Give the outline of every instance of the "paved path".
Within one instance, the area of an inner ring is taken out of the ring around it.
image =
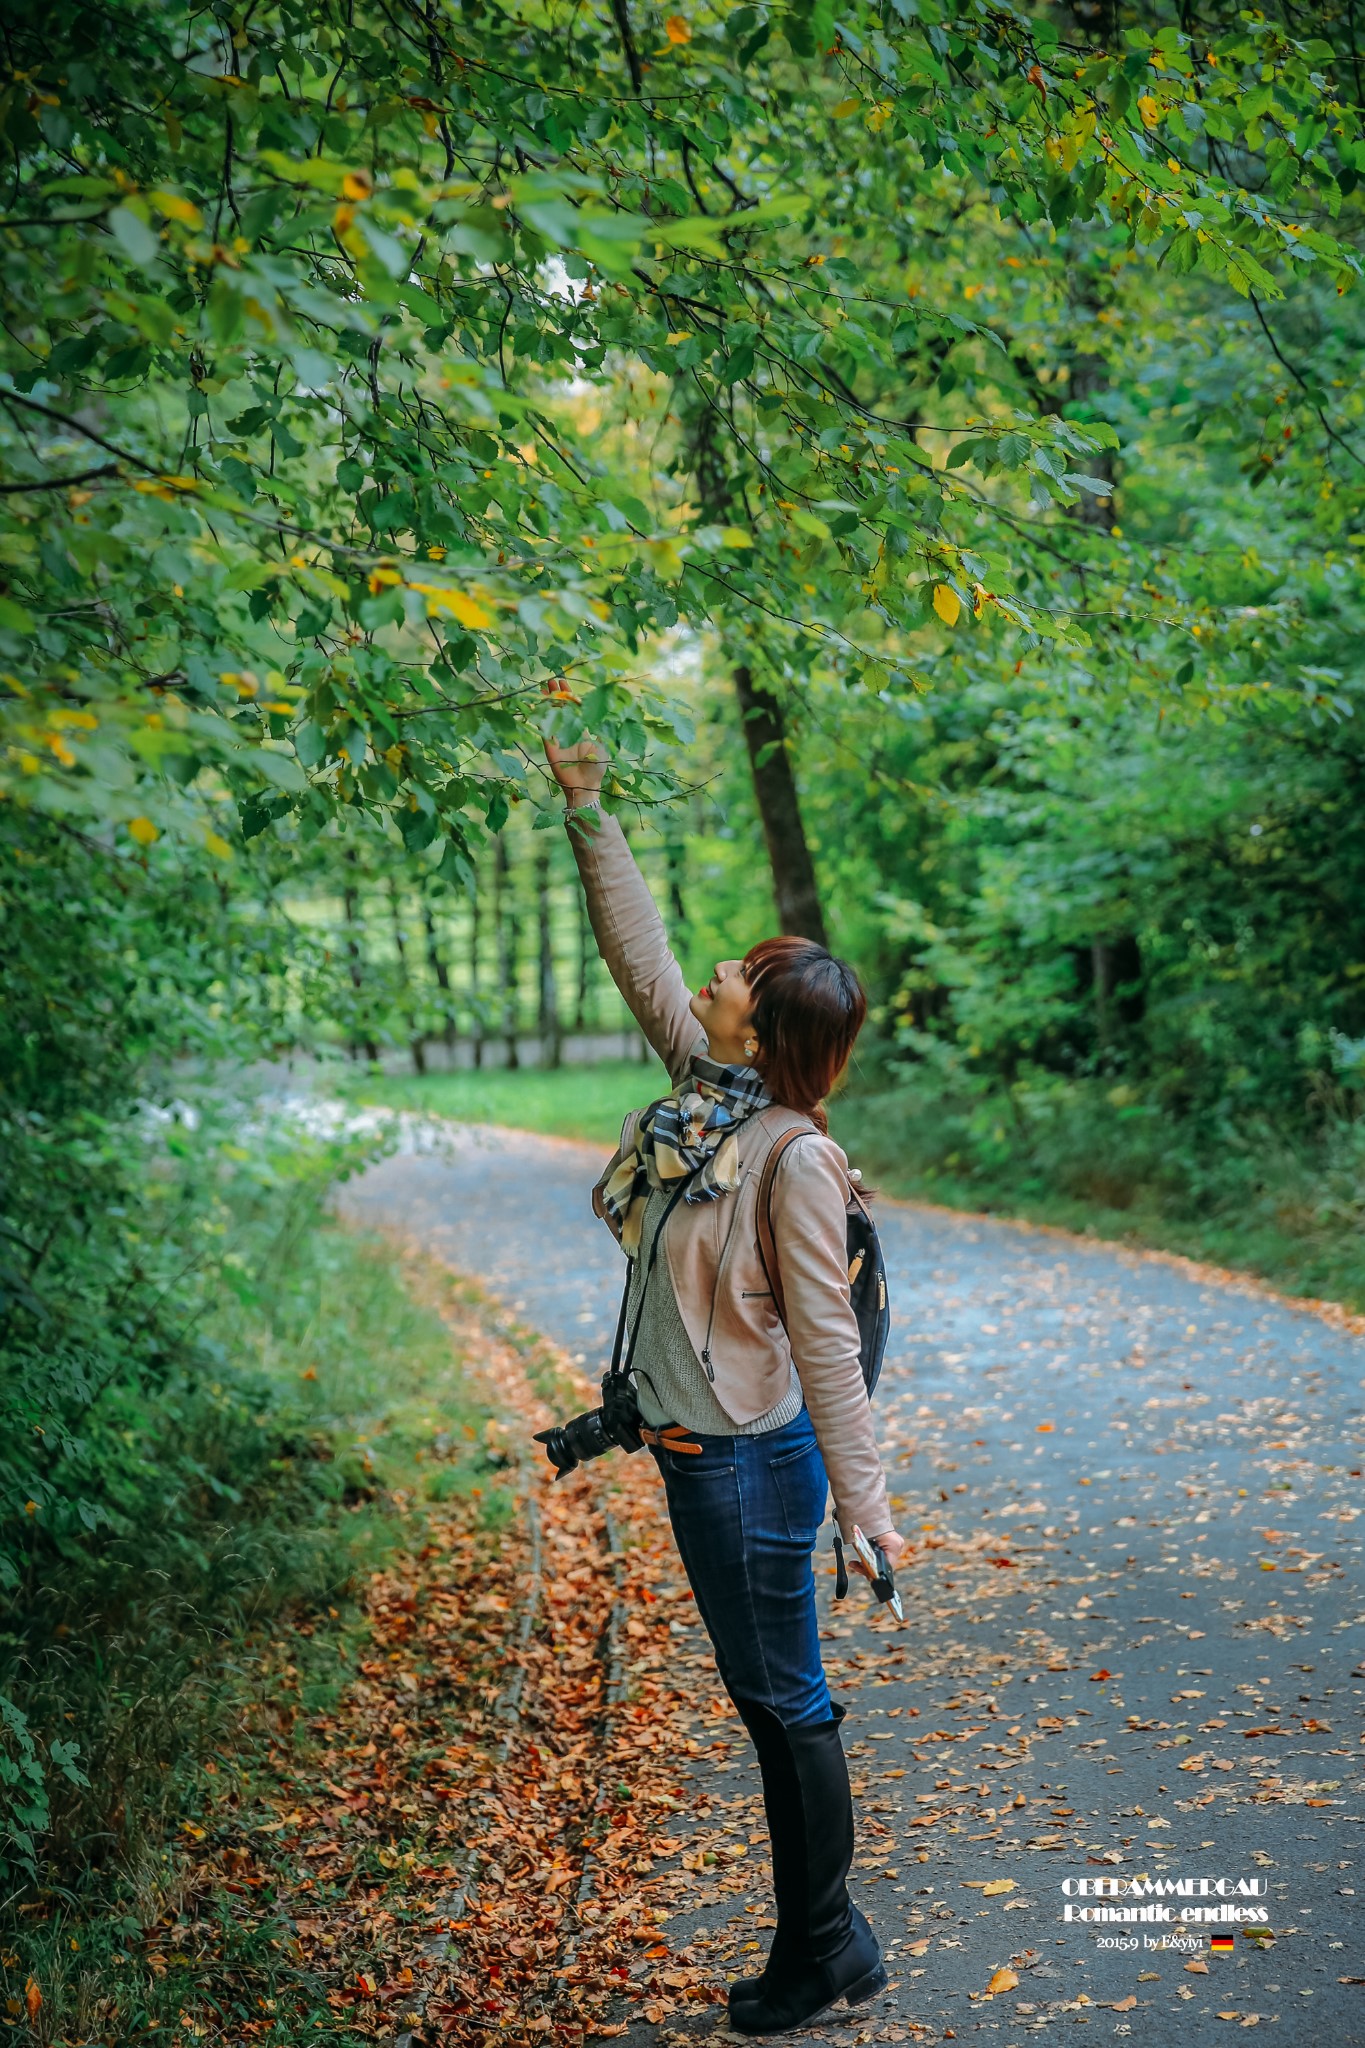
[[[877,1411],[902,1528],[919,1545],[917,1567],[902,1574],[908,1622],[896,1631],[857,1598],[829,1611],[826,1634],[832,1688],[851,1706],[845,1733],[860,1800],[859,1894],[892,1956],[893,1990],[852,2024],[820,2023],[834,2041],[974,2039],[1010,2048],[1034,2038],[1206,2044],[1253,2023],[1278,2043],[1365,2044],[1365,1720],[1365,1592],[1359,1577],[1365,1339],[1325,1318],[1173,1263],[1006,1224],[884,1200],[878,1207],[893,1287],[894,1330]],[[394,1156],[345,1191],[356,1218],[404,1228],[455,1267],[472,1273],[593,1370],[610,1344],[619,1282],[619,1255],[586,1203],[602,1155],[592,1147],[469,1126],[444,1150]],[[1205,1929],[1181,1936],[1177,1895],[1173,1927],[1066,1923],[1063,1880],[1140,1877],[1257,1881],[1274,1942],[1211,1954]],[[704,1874],[685,1881],[671,1939],[695,1957],[750,1966],[762,1899],[707,1895]],[[737,1745],[697,1783],[718,1839],[757,1831],[748,1759]],[[689,2039],[717,2024],[707,2017],[632,2025],[630,2040]]]

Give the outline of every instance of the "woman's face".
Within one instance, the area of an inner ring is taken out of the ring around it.
[[[744,1065],[752,1063],[752,1056],[745,1051],[746,1042],[752,1038],[753,996],[744,976],[742,960],[727,960],[716,963],[709,981],[691,997],[689,1007],[705,1031],[711,1057],[724,1064]]]

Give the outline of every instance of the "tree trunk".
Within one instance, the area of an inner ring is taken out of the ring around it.
[[[1077,467],[1112,486],[1105,500],[1083,491],[1074,512],[1082,523],[1105,532],[1111,531],[1117,519],[1113,490],[1116,480],[1114,450],[1101,449],[1082,459]],[[1069,360],[1068,395],[1073,405],[1084,405],[1109,389],[1112,381],[1110,367],[1103,356],[1079,349]],[[1093,319],[1101,309],[1101,284],[1094,273],[1082,268],[1075,281],[1074,300],[1082,316]]]
[[[482,899],[477,876],[470,896],[469,979],[471,1014],[471,1041],[472,1063],[476,1070],[483,1066],[484,1041],[484,1017],[481,984],[481,916]]]
[[[415,1073],[422,1075],[426,1073],[425,1048],[421,1034],[417,1031],[413,988],[408,964],[407,943],[402,921],[402,908],[396,879],[391,876],[389,882],[391,918],[398,966],[399,1000],[409,1032],[410,1049]]]
[[[590,1009],[592,990],[592,963],[596,956],[595,939],[588,914],[586,896],[581,888],[576,888],[574,894],[577,916],[578,949],[577,979],[574,1030],[581,1034],[587,1030],[590,1014],[595,1016],[595,1005]]]
[[[443,1038],[447,1047],[453,1045],[455,1030],[454,1006],[451,997],[451,983],[449,970],[440,948],[430,900],[424,896],[421,901],[422,918],[425,932],[428,963],[441,994],[444,1017]]]
[[[537,914],[538,918],[538,1026],[541,1043],[541,1063],[556,1069],[562,1064],[562,1033],[554,968],[549,846],[542,842],[536,861]]]
[[[685,868],[685,851],[682,839],[675,834],[670,834],[664,843],[669,896],[670,915],[673,931],[681,937],[687,924],[687,915],[682,885]]]
[[[357,997],[357,1013],[361,1010],[364,987],[362,952],[359,938],[358,891],[352,883],[343,889],[344,912],[347,928],[347,949],[350,978]],[[362,1040],[352,1039],[351,1050],[354,1058],[358,1044],[363,1044],[367,1058],[372,1064],[378,1060],[378,1048],[371,1037]],[[353,849],[347,849],[346,859],[354,866],[357,857]]]
[[[750,759],[755,796],[770,862],[779,921],[784,932],[827,943],[814,866],[805,835],[791,763],[785,747],[785,724],[780,703],[761,683],[756,683],[749,665],[741,664],[732,671]],[[701,509],[708,523],[751,523],[741,495],[737,501],[715,410],[704,404],[695,409],[683,426]]]
[[[1142,985],[1142,963],[1139,942],[1133,934],[1124,934],[1114,939],[1094,940],[1091,945],[1092,982],[1096,1011],[1097,1035],[1102,1045],[1111,1041],[1116,1023],[1131,1028],[1141,1023],[1145,1012],[1145,992]],[[1115,993],[1120,987],[1126,991],[1121,997]]]
[[[784,933],[806,937],[825,947],[827,940],[815,873],[804,830],[790,758],[785,747],[785,726],[780,703],[765,686],[756,682],[748,665],[738,665],[733,674],[750,760],[754,788],[772,872],[779,923]]]
[[[514,913],[509,901],[511,876],[506,838],[500,833],[496,841],[494,869],[494,912],[497,952],[497,984],[501,1029],[506,1049],[506,1064],[510,1070],[520,1067],[517,1040],[518,1009],[516,925]]]

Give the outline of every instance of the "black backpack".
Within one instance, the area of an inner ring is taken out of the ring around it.
[[[846,1242],[850,1296],[860,1335],[860,1363],[869,1400],[879,1379],[890,1328],[889,1296],[884,1255],[866,1197],[850,1182],[846,1211]],[[787,1319],[772,1221],[771,1206],[777,1166],[788,1144],[815,1126],[803,1123],[782,1133],[772,1145],[762,1172],[757,1198],[758,1248],[779,1317],[786,1329]]]

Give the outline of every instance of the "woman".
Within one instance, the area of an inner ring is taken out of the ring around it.
[[[594,741],[545,751],[567,800],[570,835],[599,949],[621,993],[668,1072],[676,1093],[631,1116],[592,1200],[633,1261],[626,1316],[645,1437],[663,1475],[672,1529],[725,1685],[758,1750],[772,1850],[778,1928],[762,1975],[730,1987],[730,2025],[751,2035],[800,2027],[841,1998],[857,2004],[887,1982],[875,1936],[846,1891],[855,1835],[841,1733],[820,1660],[812,1559],[830,1485],[845,1541],[859,1523],[895,1562],[905,1543],[893,1529],[862,1374],[845,1264],[847,1159],[827,1135],[822,1101],[845,1065],[867,1007],[853,971],[810,940],[775,938],[715,967],[710,982],[691,996],[618,822],[600,809],[605,760]],[[756,1195],[768,1151],[794,1125],[800,1128],[774,1168],[771,1211],[787,1321],[780,1320],[756,1240]]]

